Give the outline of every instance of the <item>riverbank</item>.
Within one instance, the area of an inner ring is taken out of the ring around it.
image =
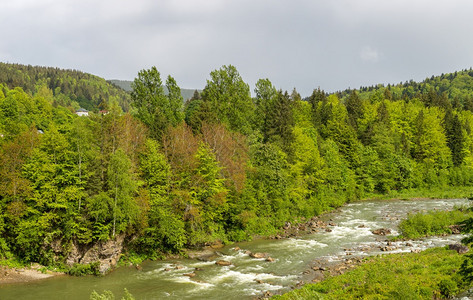
[[[5,266],[0,266],[0,285],[4,284],[23,283],[31,282],[57,276],[64,276],[66,273],[59,272],[55,272],[48,270],[44,270],[42,266],[34,265],[33,267],[27,268],[26,267],[20,268],[16,268]]]
[[[471,287],[472,283],[464,282],[458,271],[463,261],[463,255],[445,248],[436,248],[417,253],[405,253],[367,258],[352,270],[337,276],[329,275],[328,278],[318,283],[305,285],[299,289],[292,291],[280,296],[275,296],[274,299],[282,300],[303,299],[350,299],[373,298],[386,298],[409,299],[430,299],[442,297],[450,297]]]

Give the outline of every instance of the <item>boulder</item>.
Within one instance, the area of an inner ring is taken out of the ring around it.
[[[221,266],[230,266],[231,264],[231,262],[223,260],[219,260],[214,264]]]
[[[451,230],[452,234],[460,234],[461,232],[461,225],[450,225],[449,228]]]
[[[268,253],[260,253],[256,252],[258,253],[250,253],[249,256],[253,258],[259,258],[257,259],[266,258],[267,254]]]
[[[469,252],[469,248],[467,246],[460,244],[456,243],[458,244],[450,244],[449,247],[450,250],[454,250],[458,252],[456,253],[463,254]]]
[[[185,276],[192,278],[196,276],[196,274],[194,273],[186,273],[182,275]]]
[[[271,257],[267,257],[266,260],[268,262],[274,262],[275,260]]]
[[[380,229],[373,230],[372,233],[376,235],[380,235],[384,236],[385,235],[391,234],[391,230],[387,228],[378,228]]]

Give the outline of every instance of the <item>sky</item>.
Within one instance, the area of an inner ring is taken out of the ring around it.
[[[226,65],[234,65],[252,92],[258,79],[267,77],[277,89],[292,91],[294,87],[304,97],[319,87],[329,92],[378,84],[398,83],[413,79],[419,81],[431,76],[473,67],[473,0],[236,0],[0,0],[0,24],[2,31],[0,42],[0,61],[80,70],[108,79],[134,80],[140,70],[156,66],[164,80],[167,75],[173,76],[181,88],[202,89],[210,78],[210,72]]]

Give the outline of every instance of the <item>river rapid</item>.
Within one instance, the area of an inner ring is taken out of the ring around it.
[[[391,228],[391,235],[398,235],[397,227],[401,219],[406,217],[408,213],[437,209],[444,210],[451,209],[455,206],[470,205],[468,199],[453,199],[445,200],[429,199],[427,200],[412,200],[368,201],[348,204],[334,212],[321,216],[322,220],[333,223],[327,230],[292,238],[275,240],[258,240],[233,244],[217,250],[216,254],[206,260],[190,259],[180,259],[144,262],[140,271],[134,267],[122,267],[103,277],[86,276],[80,277],[60,276],[27,283],[9,284],[0,286],[0,299],[88,299],[92,291],[102,292],[107,289],[114,293],[116,299],[120,299],[125,287],[137,299],[253,299],[267,292],[280,293],[291,289],[302,282],[308,282],[313,278],[312,265],[342,262],[349,258],[380,254],[418,251],[433,247],[443,246],[461,240],[461,235],[428,238],[407,242],[403,241],[387,243],[386,236],[373,235],[372,230],[383,228]],[[275,260],[271,263],[264,258],[251,258],[249,253],[266,253]],[[230,266],[219,266],[214,263],[219,260],[231,262]]]

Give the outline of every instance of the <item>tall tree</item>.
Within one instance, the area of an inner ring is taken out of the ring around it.
[[[108,184],[111,195],[113,199],[113,206],[111,207],[113,223],[112,232],[112,237],[115,237],[117,230],[117,224],[118,222],[119,232],[123,231],[133,221],[137,211],[136,203],[134,202],[133,197],[136,190],[136,181],[134,180],[130,171],[131,164],[129,159],[121,148],[111,155],[107,174],[108,176]]]
[[[177,85],[175,80],[170,75],[167,79],[166,83],[169,93],[168,97],[165,94],[159,71],[154,66],[150,69],[140,71],[132,84],[133,91],[131,92],[132,104],[137,110],[137,115],[140,120],[150,128],[150,132],[153,137],[159,139],[161,138],[167,127],[176,125],[183,120],[182,107],[182,96],[180,96],[180,89]]]
[[[210,107],[214,113],[217,122],[227,124],[230,130],[238,131],[247,134],[251,132],[251,126],[254,115],[254,110],[249,87],[243,80],[235,67],[231,65],[224,66],[218,70],[211,71],[211,79],[207,80],[207,84],[203,91],[202,96],[203,100],[210,103]]]

